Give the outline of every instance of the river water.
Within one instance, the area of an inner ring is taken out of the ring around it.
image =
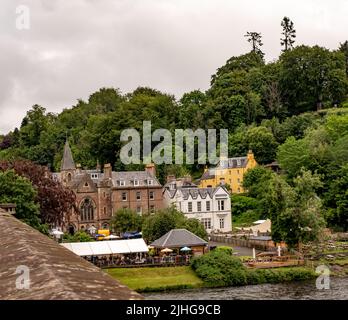
[[[286,283],[276,284],[267,284],[238,287],[212,288],[195,289],[176,291],[172,291],[164,293],[151,293],[143,294],[146,299],[153,300],[288,300],[292,299],[303,300],[348,300],[348,278],[330,278],[330,289],[324,289],[320,290],[316,288],[316,280]]]

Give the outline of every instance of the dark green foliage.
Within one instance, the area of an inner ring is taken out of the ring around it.
[[[215,249],[207,254],[193,259],[191,265],[193,269],[202,280],[209,286],[219,287],[220,286],[234,286],[243,285],[247,284],[246,273],[246,269],[238,258],[232,256],[228,251],[224,250],[217,250]]]
[[[65,242],[90,242],[95,240],[88,234],[84,231],[79,231],[72,235],[68,234],[64,234],[63,238]]]
[[[267,269],[248,269],[244,266],[239,258],[231,256],[231,254],[222,250],[215,249],[207,254],[193,259],[191,263],[191,267],[204,282],[206,286],[216,287],[227,286],[232,286],[253,285],[267,283],[276,283],[290,281],[299,281],[312,279],[317,276],[312,269],[302,267]]]
[[[0,203],[12,203],[16,204],[16,217],[37,229],[43,228],[42,227],[39,216],[39,205],[35,201],[37,194],[29,180],[25,178],[19,176],[15,174],[14,170],[10,170],[3,172],[0,171]]]
[[[195,234],[203,239],[207,240],[207,235],[206,231],[201,223],[196,219],[189,219],[184,216],[184,214],[178,211],[173,207],[171,207],[166,209],[160,210],[152,214],[144,215],[144,218],[142,228],[143,237],[149,242],[151,242],[159,238],[168,232],[173,229],[179,229],[181,228],[186,229]]]
[[[112,218],[111,221],[111,226],[114,231],[120,233],[136,231],[141,231],[142,227],[143,219],[141,215],[129,209],[119,209]]]

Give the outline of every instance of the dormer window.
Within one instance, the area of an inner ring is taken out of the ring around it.
[[[237,159],[237,166],[241,166],[241,160],[239,159]]]
[[[148,179],[148,181],[147,179],[148,185],[153,185],[153,180],[152,179]]]
[[[120,182],[119,180],[120,186],[125,186],[125,181],[124,180],[120,180]]]
[[[92,173],[91,176],[92,179],[98,179],[98,177],[99,177],[97,173]]]
[[[134,180],[134,186],[139,186],[139,180]]]

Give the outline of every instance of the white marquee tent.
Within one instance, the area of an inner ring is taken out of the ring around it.
[[[62,243],[61,245],[73,252],[77,255],[82,256],[88,256],[105,255],[118,254],[141,253],[148,252],[148,247],[143,239],[130,239],[126,240],[103,241],[89,242],[67,243]]]

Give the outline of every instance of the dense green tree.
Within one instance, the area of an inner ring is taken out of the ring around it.
[[[166,209],[160,210],[152,214],[145,216],[142,228],[143,237],[149,242],[151,242],[159,238],[171,230],[177,228],[184,228],[190,231],[203,239],[207,239],[207,234],[203,226],[198,220],[194,219],[189,219],[184,216],[184,214],[178,211],[173,207],[171,207]]]
[[[23,177],[18,176],[13,170],[3,171],[5,172],[0,171],[0,203],[16,203],[16,217],[21,220],[35,228],[40,230],[42,228],[39,216],[39,206],[35,200],[37,195],[37,194],[29,180]]]
[[[280,87],[282,92],[283,100],[291,114],[298,114],[305,111],[312,110],[320,110],[324,105],[328,106],[342,102],[347,92],[347,78],[345,72],[345,62],[343,53],[333,52],[318,46],[310,47],[302,45],[283,53],[280,58],[281,65],[280,80]]]
[[[344,53],[345,57],[346,69],[346,74],[348,78],[348,42],[346,39],[346,41],[340,44],[339,50],[343,53]]]
[[[111,222],[111,226],[114,231],[120,233],[136,231],[141,231],[143,219],[142,216],[135,212],[129,209],[119,209],[112,218]]]
[[[259,126],[258,127],[250,128],[246,133],[245,139],[249,150],[252,150],[255,156],[256,161],[261,164],[266,164],[272,162],[276,157],[276,149],[278,144],[275,139],[271,131],[265,127]]]

